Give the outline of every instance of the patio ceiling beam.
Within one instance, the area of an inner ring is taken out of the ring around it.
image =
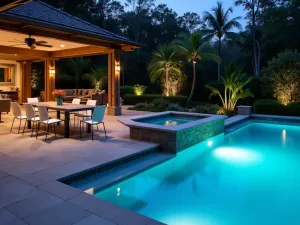
[[[48,53],[51,58],[66,58],[83,56],[87,56],[105,54],[110,53],[112,50],[108,48],[104,47],[96,46],[85,46],[87,47],[82,47],[70,49],[61,50]]]
[[[0,53],[9,54],[16,54],[24,56],[28,56],[36,58],[49,58],[49,52],[46,51],[36,50],[21,48],[6,46],[1,46],[0,44]]]
[[[91,45],[95,45],[105,47],[112,49],[121,50],[122,46],[116,43],[112,43],[108,41],[103,40],[99,40],[99,38],[95,37],[88,36],[81,34],[75,34],[70,32],[65,29],[63,30],[53,29],[50,27],[42,27],[38,25],[12,21],[3,19],[2,20],[0,16],[0,29],[16,32],[25,34],[29,34],[53,38],[67,41],[74,42]],[[131,49],[135,48],[132,46],[127,46]],[[126,46],[128,45],[123,45]]]

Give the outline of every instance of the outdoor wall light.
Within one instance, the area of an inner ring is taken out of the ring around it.
[[[50,69],[49,71],[50,75],[55,75],[55,69]]]
[[[119,64],[117,64],[115,68],[116,71],[120,72],[121,68]]]

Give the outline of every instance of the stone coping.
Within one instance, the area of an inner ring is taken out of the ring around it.
[[[300,117],[294,116],[286,116],[274,115],[258,114],[251,114],[251,118],[262,119],[271,119],[286,120],[293,120],[300,121]]]
[[[221,119],[225,119],[228,117],[223,115],[208,114],[194,113],[186,112],[166,111],[167,112],[156,113],[140,116],[138,116],[122,119],[117,120],[128,127],[142,128],[171,132],[175,133],[182,130],[188,129],[192,127],[207,123],[216,120]],[[169,115],[173,115],[195,117],[199,117],[199,120],[197,120],[174,126],[169,126],[159,125],[141,122],[137,121],[140,119],[147,119],[152,118]]]

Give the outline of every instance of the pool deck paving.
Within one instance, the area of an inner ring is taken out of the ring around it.
[[[148,113],[123,110],[123,115],[118,117],[105,116],[105,124],[107,129],[108,139],[105,138],[100,125],[99,132],[95,132],[95,139],[93,143],[90,135],[85,135],[83,139],[79,140],[78,129],[71,134],[72,138],[66,139],[62,137],[62,128],[57,130],[59,134],[56,138],[52,133],[46,143],[42,134],[37,140],[30,137],[30,131],[26,131],[24,135],[17,133],[17,122],[11,134],[9,131],[13,117],[11,113],[1,115],[4,123],[0,123],[0,225],[73,225],[157,225],[161,223],[126,209],[122,208],[67,185],[56,180],[115,161],[119,159],[141,153],[146,150],[156,148],[157,144],[133,140],[129,139],[129,129],[117,121],[119,119]]]

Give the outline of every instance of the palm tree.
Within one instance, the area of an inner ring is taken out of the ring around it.
[[[206,41],[204,39],[201,32],[196,32],[188,36],[188,35],[184,34],[180,34],[178,39],[175,43],[178,52],[184,56],[185,56],[188,62],[192,62],[193,64],[193,80],[192,87],[188,101],[192,99],[194,92],[196,81],[196,64],[198,60],[209,59],[211,59],[217,62],[219,62],[219,57],[216,55],[210,52],[210,47]]]
[[[79,83],[81,79],[81,78],[88,69],[91,63],[89,59],[85,59],[82,57],[78,57],[80,58],[75,58],[69,59],[69,65],[72,75],[75,76],[76,83],[76,87],[78,90],[79,86]]]
[[[107,79],[107,70],[108,69],[99,67],[95,67],[93,68],[92,68],[91,72],[84,75],[84,79],[85,78],[91,81],[94,86],[96,90],[100,90],[103,86]]]
[[[242,18],[240,17],[236,17],[232,19],[229,19],[229,14],[233,12],[233,11],[232,7],[229,7],[225,13],[222,2],[217,2],[217,6],[213,7],[212,9],[213,13],[212,14],[206,11],[205,10],[203,19],[207,24],[209,28],[207,29],[202,30],[202,31],[206,36],[206,38],[211,39],[215,36],[218,40],[218,54],[221,59],[221,42],[224,37],[231,38],[237,38],[238,34],[230,31],[235,28],[236,28],[240,30],[242,27],[240,23],[237,21]],[[218,82],[220,82],[220,63],[218,63]]]
[[[212,91],[211,92],[210,97],[215,95],[219,97],[222,103],[222,109],[225,113],[234,111],[236,105],[239,99],[243,99],[247,97],[253,97],[253,95],[249,89],[245,89],[245,87],[252,79],[253,78],[246,75],[246,74],[237,69],[235,64],[231,64],[226,68],[225,69],[225,73],[224,77],[221,78],[223,86],[224,86],[224,93],[222,94],[220,90],[219,90],[215,87],[208,85],[205,87]]]
[[[153,83],[159,80],[161,81],[164,87],[164,94],[167,96],[171,95],[170,94],[170,78],[175,75],[179,77],[183,76],[182,75],[182,71],[181,70],[182,64],[179,59],[178,55],[175,51],[173,47],[170,45],[162,45],[155,51],[153,53],[147,68],[149,73],[151,83],[152,82]]]

